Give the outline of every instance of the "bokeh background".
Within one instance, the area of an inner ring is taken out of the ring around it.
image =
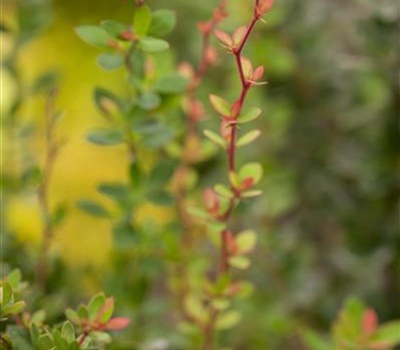
[[[256,290],[248,303],[242,305],[244,318],[239,331],[228,335],[241,349],[303,349],[295,334],[298,328],[304,326],[326,331],[347,295],[357,295],[378,312],[380,319],[386,320],[400,317],[399,286],[399,100],[399,65],[398,36],[399,6],[396,0],[276,0],[275,9],[268,15],[265,25],[259,25],[245,53],[257,64],[265,65],[268,85],[252,90],[247,104],[263,108],[263,116],[257,121],[262,134],[256,145],[239,152],[239,160],[261,160],[266,171],[262,185],[265,194],[243,209],[242,226],[255,228],[261,241],[246,276],[256,284]],[[78,25],[99,22],[107,18],[131,22],[131,3],[114,0],[30,0],[1,0],[3,30],[1,34],[2,65],[1,69],[2,171],[2,218],[3,260],[22,269],[29,279],[41,237],[42,223],[35,193],[31,188],[18,186],[16,179],[29,165],[43,162],[43,116],[45,97],[39,93],[31,94],[32,85],[39,76],[54,71],[59,91],[56,107],[65,113],[56,134],[66,142],[55,165],[51,188],[51,203],[66,203],[68,211],[65,221],[58,231],[51,254],[61,259],[58,263],[72,278],[62,280],[66,287],[79,289],[78,297],[105,288],[101,276],[107,271],[112,247],[110,221],[92,218],[76,208],[75,202],[83,197],[105,202],[95,191],[99,181],[116,181],[125,179],[126,156],[124,147],[98,147],[87,142],[84,137],[89,129],[102,124],[92,102],[93,86],[106,86],[116,91],[124,91],[123,71],[105,72],[96,65],[95,58],[100,51],[81,42],[72,29]],[[152,3],[153,7],[173,9],[177,13],[178,25],[168,37],[177,61],[198,62],[201,41],[196,29],[196,22],[208,19],[216,1],[159,0]],[[234,66],[223,50],[219,50],[219,63],[207,74],[200,93],[205,98],[211,91],[231,98],[240,89]],[[248,21],[251,7],[249,1],[231,0],[229,4],[230,17],[221,27],[230,30]],[[143,221],[154,219],[160,227],[174,219],[173,209],[144,204],[136,220]],[[206,179],[223,173],[223,163],[217,158],[203,173]],[[23,45],[15,45],[19,17],[24,16],[27,26]],[[206,128],[214,122],[208,119],[203,122]]]

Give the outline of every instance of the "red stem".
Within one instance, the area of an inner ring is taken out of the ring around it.
[[[83,344],[87,337],[88,337],[89,333],[88,331],[84,331],[80,336],[78,341],[78,345],[79,347]]]
[[[227,150],[228,160],[228,164],[229,172],[234,172],[235,170],[235,150],[236,136],[236,132],[237,130],[236,125],[232,125],[231,128],[230,142]]]
[[[242,58],[241,54],[248,39],[258,19],[255,15],[255,11],[252,19],[239,46],[235,49],[233,51],[242,87],[242,88],[238,102],[238,107],[232,117],[236,119],[239,115],[243,107],[245,99],[249,90],[251,86],[251,82],[247,81],[243,71]],[[231,127],[230,143],[227,150],[228,156],[228,164],[230,173],[235,171],[235,160],[236,142],[237,126],[234,122]]]
[[[256,7],[260,0],[255,1],[253,16],[240,44],[237,48],[233,50],[238,71],[242,87],[237,103],[237,107],[230,117],[233,119],[237,119],[242,109],[248,92],[251,86],[251,84],[246,78],[244,74],[241,55],[247,41],[256,23],[259,19],[256,13]],[[213,344],[214,328],[218,315],[218,311],[211,306],[210,309],[209,321],[206,325],[204,331],[204,338],[203,350],[213,350]],[[224,229],[221,233],[221,248],[220,253],[219,276],[229,273],[229,265],[228,261],[229,257],[227,242],[228,229]],[[230,134],[230,141],[227,150],[228,166],[229,172],[235,172],[236,170],[235,164],[236,152],[237,124],[232,122]],[[240,193],[231,182],[230,186],[234,194],[234,196],[230,199],[228,207],[224,213],[219,217],[220,221],[228,223],[234,207],[236,203],[236,199],[240,196]]]

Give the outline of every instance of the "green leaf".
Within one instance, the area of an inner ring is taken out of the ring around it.
[[[228,275],[229,274],[225,274],[218,277],[218,278],[212,286],[211,285],[213,293],[218,294],[220,295],[224,293],[230,285],[232,280],[232,276]]]
[[[229,181],[232,186],[236,188],[240,187],[241,182],[239,177],[238,174],[232,171],[230,171],[228,177],[229,175]]]
[[[104,306],[102,312],[101,316],[99,320],[102,323],[107,323],[111,318],[113,314],[114,310],[115,303],[113,297],[108,297],[110,298],[107,298]]]
[[[135,131],[141,135],[141,142],[144,147],[151,149],[156,149],[164,146],[174,138],[175,134],[175,130],[171,129],[168,125],[155,119],[151,120],[148,120],[140,125],[136,126]]]
[[[19,326],[11,326],[7,327],[7,333],[9,336],[11,340],[14,345],[13,349],[17,350],[34,350],[32,346],[30,344],[28,340],[28,335],[27,331],[23,328]],[[46,349],[46,350],[51,349],[51,347]]]
[[[224,99],[223,98],[216,95],[211,95],[210,94],[209,99],[212,105],[216,112],[222,116],[229,116],[230,114],[230,104]]]
[[[210,215],[208,212],[201,208],[193,207],[188,207],[187,211],[188,211],[189,214],[199,219],[208,220],[210,219]]]
[[[65,219],[68,209],[66,204],[64,203],[57,205],[57,206],[54,210],[51,217],[51,223],[53,227],[57,227],[62,224]]]
[[[358,299],[354,297],[350,297],[352,298],[347,299],[344,306],[341,310],[338,318],[334,325],[333,330],[334,337],[337,342],[357,342],[359,338],[361,330],[361,326],[364,313],[366,308],[364,304]]]
[[[122,103],[116,95],[110,91],[106,89],[98,87],[96,87],[94,91],[94,96],[93,94],[95,104],[99,109],[102,112],[107,115],[113,114],[115,112],[122,109]]]
[[[91,298],[88,305],[89,319],[92,320],[96,320],[99,315],[99,313],[105,304],[106,300],[106,298],[104,294],[103,293],[99,293]]]
[[[79,324],[80,322],[80,317],[77,312],[70,308],[68,308],[65,310],[65,314],[68,319],[73,323],[75,324]]]
[[[89,316],[87,308],[85,305],[80,305],[77,310],[77,315],[78,315],[80,319],[82,319],[86,320]]]
[[[105,218],[110,218],[111,214],[103,207],[99,204],[90,200],[79,200],[77,203],[77,207],[88,214],[92,215],[93,216]]]
[[[21,271],[17,268],[15,269],[13,269],[7,276],[7,280],[13,290],[17,290],[22,280],[22,276]]]
[[[129,194],[129,188],[125,185],[121,183],[116,182],[114,183],[102,183],[102,184],[98,186],[97,190],[104,195],[110,197],[110,198],[119,202],[125,201]]]
[[[139,162],[134,162],[130,164],[129,169],[129,173],[130,183],[132,187],[136,189],[139,188],[142,180],[142,171],[138,163]]]
[[[379,327],[379,329],[372,335],[371,340],[374,342],[387,342],[390,347],[400,344],[400,321],[392,321],[387,323],[386,323]]]
[[[26,305],[25,301],[20,301],[13,303],[8,306],[2,308],[1,312],[6,315],[14,315],[19,313],[23,311],[26,306]]]
[[[105,20],[100,23],[100,26],[106,30],[109,35],[115,38],[118,38],[121,33],[129,29],[128,28],[126,25],[119,22],[117,22],[113,20]]]
[[[187,86],[188,80],[184,77],[181,75],[177,73],[172,73],[162,77],[154,83],[154,89],[161,93],[168,94],[175,94],[184,92]]]
[[[262,112],[263,111],[259,108],[255,108],[244,114],[239,116],[238,121],[238,123],[246,123],[251,121],[259,117]]]
[[[226,147],[226,143],[224,139],[219,135],[213,131],[206,129],[204,131],[203,129],[203,134],[209,139],[218,145],[225,149]]]
[[[40,334],[38,327],[34,324],[32,324],[30,328],[30,336],[33,344],[37,349],[37,345]],[[0,347],[1,350],[5,350],[3,349]]]
[[[75,341],[69,344],[69,350],[78,350],[82,349],[78,344],[78,343],[79,342]]]
[[[97,344],[97,342],[103,344],[109,344],[112,340],[112,339],[109,333],[99,331],[95,331],[91,333],[91,337]],[[94,349],[92,350],[97,350],[98,348]],[[90,348],[89,350],[91,350]]]
[[[37,345],[38,350],[45,350],[54,349],[54,345],[55,346],[53,341],[48,334],[43,334],[38,338]]]
[[[73,325],[68,321],[67,321],[63,323],[61,334],[62,332],[62,337],[64,338],[70,343],[75,340],[75,331]]]
[[[171,179],[178,164],[177,161],[172,160],[168,158],[162,158],[157,161],[155,167],[151,171],[149,175],[148,182],[150,187],[154,188],[161,188]]]
[[[214,186],[214,190],[219,194],[224,197],[231,198],[233,196],[233,192],[226,186],[222,184],[217,184]]]
[[[238,256],[233,256],[229,258],[229,263],[232,267],[243,270],[247,269],[250,265],[250,260],[246,257],[242,255],[236,255]]]
[[[139,89],[139,91],[142,91],[145,81],[145,61],[147,61],[145,53],[138,50],[134,50],[128,53],[128,57],[129,65],[131,68],[133,74],[129,74],[128,78],[128,82]]]
[[[91,25],[83,25],[81,26],[75,27],[75,33],[85,42],[93,46],[98,47],[103,47],[103,48],[108,46],[108,42],[111,38],[108,32],[103,28],[99,26]]]
[[[186,312],[195,319],[199,321],[201,323],[205,323],[207,319],[208,315],[207,310],[202,303],[200,298],[194,295],[188,295],[184,300],[184,307]]]
[[[141,36],[146,35],[150,27],[152,19],[152,15],[150,10],[148,6],[146,5],[142,5],[136,9],[134,16],[133,25],[134,33]]]
[[[249,191],[242,192],[241,195],[242,198],[250,198],[258,196],[262,194],[262,190],[247,190]]]
[[[176,16],[174,12],[169,10],[158,10],[153,12],[152,17],[152,21],[151,26],[149,30],[149,35],[157,37],[160,37],[165,35],[172,31],[175,26],[176,22]]]
[[[8,281],[5,281],[1,283],[0,288],[0,305],[2,308],[6,306],[13,301],[13,293],[11,285]]]
[[[123,143],[124,139],[122,133],[118,130],[99,129],[95,129],[90,131],[87,136],[87,140],[92,143],[103,146],[110,146]]]
[[[23,172],[21,176],[21,182],[25,185],[32,186],[38,186],[41,181],[43,177],[42,171],[39,166],[33,165],[35,166],[30,166],[26,169]]]
[[[254,249],[255,246],[257,241],[257,236],[255,232],[251,230],[246,230],[241,232],[234,238],[238,247],[240,253],[247,253]]]
[[[240,322],[241,318],[241,314],[237,311],[232,310],[223,313],[218,316],[216,323],[216,329],[220,330],[233,328],[235,326]]]
[[[255,185],[259,183],[262,177],[263,173],[263,168],[261,164],[256,162],[250,162],[252,163],[248,163],[241,167],[238,174],[241,181],[242,181],[248,178],[252,178],[253,180],[253,185]]]
[[[42,74],[38,77],[35,80],[32,87],[31,88],[33,93],[47,93],[55,86],[56,86],[58,78],[58,74],[55,72],[49,71]]]
[[[53,333],[53,337],[54,345],[56,346],[56,350],[68,350],[68,344],[67,340],[62,337],[60,331],[58,330],[54,330]]]
[[[231,303],[229,299],[218,298],[220,299],[215,299],[211,302],[213,307],[216,309],[221,311],[227,309],[230,305]]]
[[[137,244],[139,240],[138,235],[134,228],[131,224],[123,223],[119,223],[113,227],[113,244],[118,248],[127,250],[128,249],[132,249],[130,248],[135,247]]]
[[[148,53],[155,53],[163,51],[169,49],[169,43],[164,40],[155,38],[153,37],[146,37],[146,36],[139,39],[139,47],[144,51]]]
[[[153,203],[157,205],[163,206],[167,206],[172,205],[174,201],[173,200],[172,196],[167,192],[162,190],[152,190],[147,194],[146,198]]]
[[[261,131],[259,130],[253,130],[240,137],[238,140],[236,145],[239,147],[246,145],[254,141],[261,135]]]
[[[162,102],[161,97],[157,94],[153,92],[149,91],[147,91],[140,95],[138,100],[138,104],[142,109],[147,110],[151,110],[155,109],[160,106],[161,102]]]
[[[44,321],[46,317],[46,311],[42,309],[39,310],[34,312],[31,317],[31,320],[33,324],[41,325]]]
[[[97,57],[96,61],[99,66],[106,70],[112,70],[121,67],[124,63],[124,58],[122,54],[118,53],[102,53]]]

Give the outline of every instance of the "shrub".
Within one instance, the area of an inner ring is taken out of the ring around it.
[[[2,26],[3,34],[12,33],[14,46],[2,64],[16,83],[16,92],[1,126],[18,137],[11,139],[14,150],[21,144],[23,160],[14,168],[7,169],[1,183],[7,195],[29,192],[36,198],[41,238],[34,255],[8,234],[2,242],[2,279],[0,283],[0,349],[176,349],[259,348],[362,349],[391,349],[399,343],[399,323],[394,321],[378,325],[378,313],[355,298],[347,301],[334,324],[331,337],[314,330],[325,310],[311,310],[310,306],[320,294],[314,291],[305,297],[303,291],[309,288],[323,289],[329,278],[305,272],[322,253],[315,249],[317,242],[326,247],[327,243],[307,238],[296,253],[290,246],[290,237],[283,234],[281,241],[256,232],[264,230],[264,222],[282,219],[286,224],[291,221],[281,217],[297,210],[290,187],[285,189],[289,194],[280,202],[279,185],[271,187],[275,165],[270,161],[260,163],[250,158],[261,158],[254,145],[276,142],[286,155],[287,147],[278,143],[286,138],[267,133],[266,124],[276,131],[286,127],[272,124],[286,118],[284,104],[269,101],[268,120],[265,111],[264,92],[275,97],[276,90],[263,87],[264,66],[254,63],[267,61],[267,76],[271,76],[273,85],[294,68],[290,54],[283,50],[275,60],[262,54],[275,52],[274,42],[266,42],[266,48],[247,47],[252,41],[259,44],[256,32],[264,19],[278,22],[283,10],[272,10],[273,0],[259,0],[243,5],[250,17],[248,25],[232,25],[234,15],[228,13],[228,4],[222,0],[212,12],[209,19],[198,24],[202,47],[196,64],[185,62],[177,63],[180,49],[173,31],[177,20],[175,11],[157,8],[148,1],[140,0],[118,4],[133,11],[131,22],[104,20],[98,24],[86,24],[75,27],[75,34],[97,51],[96,64],[120,81],[118,90],[110,85],[93,87],[93,98],[98,114],[97,127],[87,132],[86,140],[96,146],[123,150],[125,175],[118,180],[105,179],[96,185],[97,197],[82,195],[74,208],[52,200],[54,169],[68,143],[57,135],[62,126],[61,113],[56,110],[56,96],[62,96],[62,86],[51,71],[41,75],[27,89],[19,74],[18,53],[48,25],[51,18],[50,1],[20,1],[14,5],[18,16],[18,28]],[[70,270],[58,256],[53,248],[68,217],[83,213],[108,224],[112,233],[112,251],[109,265],[95,271]],[[24,104],[38,94],[46,96],[43,122],[34,121],[33,128],[23,120]],[[42,160],[35,160],[28,140],[38,135],[44,139]],[[106,291],[87,298],[88,287],[77,288],[77,281],[90,282],[91,277]],[[140,219],[141,213],[149,205],[168,219],[159,220]],[[303,190],[307,195],[299,199],[301,218],[307,223],[308,190]],[[209,82],[207,77],[213,74],[226,78],[231,86]],[[264,210],[265,198],[269,198],[276,213]],[[287,159],[307,148],[306,144],[291,151]],[[297,137],[295,120],[289,145]],[[83,298],[89,299],[88,304],[72,309]],[[14,266],[20,266],[30,284],[23,282],[20,271]],[[258,309],[269,311],[255,322]],[[295,314],[303,312],[308,303],[308,319]],[[109,333],[129,327],[112,338]],[[359,247],[363,251],[370,249],[364,241]],[[322,300],[323,307],[337,296]],[[268,180],[262,181],[264,169],[268,171]],[[228,75],[230,62],[235,73]],[[314,238],[315,228],[311,227],[310,238]],[[124,317],[112,317],[116,306],[116,312]],[[214,48],[215,39],[223,49]],[[301,88],[307,102],[307,89]],[[266,250],[268,263],[264,263]]]

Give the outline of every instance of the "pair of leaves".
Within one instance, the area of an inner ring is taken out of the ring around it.
[[[250,189],[259,183],[262,177],[263,173],[263,169],[261,164],[256,162],[250,162],[241,167],[237,173],[231,172],[229,175],[230,182],[233,187],[240,191],[241,198],[248,198],[260,195],[262,193],[261,190]]]
[[[176,17],[174,12],[167,10],[159,10],[151,13],[148,6],[140,6],[135,12],[133,23],[133,34],[138,38],[139,46],[143,51],[150,53],[154,53],[166,50],[169,48],[168,42],[158,38],[167,34],[174,28],[176,21]],[[121,34],[129,30],[129,26],[115,21],[108,20],[100,23],[100,25],[83,25],[75,28],[75,32],[82,40],[90,45],[101,48],[109,48],[112,41],[119,40]],[[122,55],[116,54],[105,54],[98,57],[98,63],[103,67],[107,69],[113,69],[119,67],[123,61]]]
[[[235,236],[230,236],[227,244],[230,251],[230,256],[228,260],[229,263],[232,267],[243,270],[247,269],[250,265],[250,259],[245,255],[253,250],[256,244],[257,240],[257,236],[254,231],[246,230],[241,232]]]
[[[21,312],[25,307],[25,301],[15,301],[15,296],[11,284],[6,280],[0,282],[0,319],[7,316],[11,315],[15,315]]]
[[[353,297],[346,301],[333,327],[333,339],[327,339],[313,331],[309,330],[304,330],[301,335],[305,344],[312,350],[330,350],[334,349],[349,350],[389,350],[400,344],[400,321],[393,321],[379,325],[375,310],[369,309],[358,299]]]
[[[114,298],[110,297],[107,298],[103,293],[99,293],[92,297],[87,305],[81,305],[77,311],[70,309],[66,309],[66,317],[74,324],[81,326],[90,327],[90,331],[119,330],[127,327],[130,322],[129,319],[122,317],[112,318],[114,310]]]
[[[134,15],[133,24],[134,33],[141,36],[149,35],[153,37],[161,37],[166,35],[172,31],[175,26],[176,22],[176,17],[174,12],[169,10],[159,10],[151,12],[148,6],[144,5],[137,8]]]

